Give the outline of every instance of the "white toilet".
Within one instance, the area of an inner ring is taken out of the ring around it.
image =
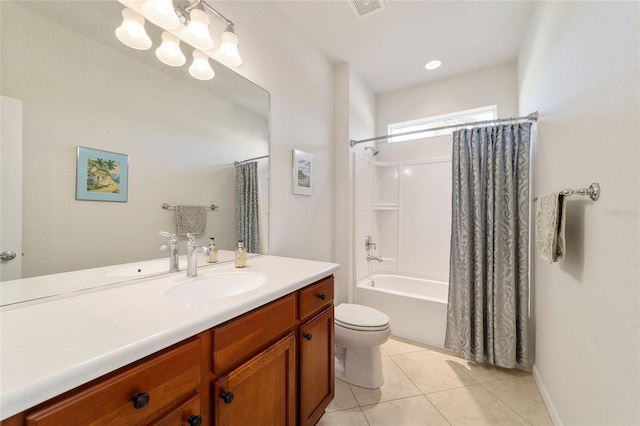
[[[335,342],[336,348],[335,373],[336,377],[348,383],[367,388],[378,389],[384,382],[382,367],[380,346],[390,338],[389,316],[375,309],[362,305],[342,303],[335,308]]]

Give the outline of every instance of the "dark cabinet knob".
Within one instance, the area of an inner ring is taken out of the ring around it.
[[[309,341],[312,340],[312,336],[313,337],[311,333],[304,333],[303,336],[305,339]]]
[[[232,392],[223,392],[220,397],[224,402],[226,404],[230,404],[233,402],[234,398],[234,396]]]
[[[135,409],[141,409],[148,405],[150,399],[148,393],[141,392],[137,392],[139,393],[134,394],[132,398],[133,405]]]
[[[327,295],[323,293],[319,295],[319,296],[321,300],[325,300],[327,296]]]
[[[189,425],[190,426],[201,426],[202,424],[202,420],[201,416],[197,415],[193,415],[189,417],[187,421]]]

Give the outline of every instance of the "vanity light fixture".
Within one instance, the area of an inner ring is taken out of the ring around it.
[[[214,70],[211,67],[208,60],[210,58],[205,54],[198,50],[193,50],[193,61],[189,69],[189,73],[195,78],[199,80],[209,80],[213,78],[215,74]]]
[[[186,61],[186,58],[180,48],[180,40],[174,35],[166,31],[161,34],[162,42],[161,46],[157,48],[155,52],[156,56],[159,60],[167,65],[176,67],[184,65]]]
[[[234,23],[221,14],[204,0],[145,0],[141,2],[133,0],[118,0],[126,7],[123,11],[123,23],[116,31],[116,37],[126,45],[133,48],[143,50],[150,49],[152,42],[144,30],[145,18],[165,30],[162,34],[162,44],[156,50],[156,56],[164,63],[171,66],[181,66],[187,61],[180,48],[180,41],[187,43],[197,49],[193,52],[194,62],[188,70],[195,78],[207,80],[212,78],[215,74],[208,61],[210,57],[229,67],[237,67],[243,63],[238,48],[239,40],[234,30]],[[214,54],[214,42],[211,37],[210,26],[210,13],[226,23],[226,27],[221,36],[221,44]]]
[[[146,50],[151,47],[152,43],[144,28],[145,20],[143,16],[128,8],[122,10],[123,22],[115,31],[116,36],[121,42],[130,47],[139,50]]]

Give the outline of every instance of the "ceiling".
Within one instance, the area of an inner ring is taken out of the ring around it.
[[[349,62],[354,70],[361,76],[372,91],[378,94],[435,80],[476,69],[507,62],[516,58],[525,34],[534,1],[420,1],[386,0],[384,9],[365,15],[358,19],[347,0],[297,0],[293,1],[275,0],[278,7],[290,18],[294,25],[325,53],[332,63]],[[433,59],[440,59],[444,64],[435,71],[425,71],[424,64]]]

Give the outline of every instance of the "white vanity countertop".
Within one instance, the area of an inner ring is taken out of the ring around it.
[[[183,272],[133,281],[124,285],[104,288],[96,291],[0,311],[1,344],[0,351],[0,419],[4,419],[96,378],[299,289],[335,272],[338,268],[337,264],[265,255],[248,259],[246,268],[239,270],[231,262],[198,269],[199,277],[231,272],[257,272],[267,275],[267,284],[242,294],[218,299],[202,300],[192,305],[167,297],[165,292],[186,280]]]
[[[169,270],[169,259],[165,256],[164,258],[140,261],[124,264],[107,266],[39,276],[2,282],[0,288],[0,306],[7,306],[17,304],[22,305],[26,302],[37,303],[42,300],[49,301],[53,298],[65,298],[74,293],[79,294],[94,291],[103,287],[118,285],[129,285],[133,279],[147,278],[166,274]],[[234,251],[224,250],[219,250],[219,263],[234,261]],[[198,263],[200,267],[207,266],[204,256],[198,252]],[[180,269],[186,271],[186,254],[180,257]],[[248,258],[259,255],[248,254]]]

